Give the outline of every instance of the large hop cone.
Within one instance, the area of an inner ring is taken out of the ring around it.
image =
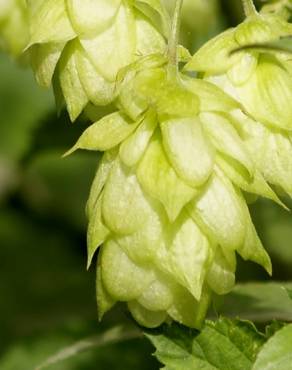
[[[25,0],[0,0],[0,48],[4,50],[13,56],[18,57],[22,52],[26,45],[28,41],[29,34],[28,19],[27,8]]]
[[[38,82],[44,86],[50,86],[52,79],[58,104],[64,97],[71,119],[75,120],[89,102],[95,105],[106,105],[112,102],[116,97],[115,80],[120,69],[132,63],[140,56],[165,51],[165,41],[162,35],[163,30],[167,28],[167,21],[164,9],[159,0],[57,0],[30,0],[28,4],[30,15],[30,40],[31,60]]]
[[[255,167],[229,114],[238,104],[214,85],[207,82],[183,77],[178,81],[169,79],[163,65],[156,68],[137,68],[127,80],[120,97],[120,105],[122,110],[105,117],[88,128],[70,152],[81,149],[105,151],[94,181],[87,207],[89,220],[88,237],[88,249],[89,265],[98,247],[102,245],[98,258],[97,279],[97,297],[100,317],[118,301],[126,302],[133,316],[142,326],[155,327],[167,320],[172,319],[191,327],[198,327],[205,315],[212,291],[218,294],[225,294],[235,285],[236,251],[245,259],[255,261],[271,272],[270,261],[258,238],[250,217],[244,197],[231,176],[226,175],[223,163],[241,174],[243,182],[253,184],[255,192],[259,191],[272,198],[277,198]]]
[[[234,117],[241,131],[245,144],[254,160],[256,166],[268,182],[280,190],[292,195],[292,144],[291,140],[292,120],[292,67],[290,54],[272,52],[265,48],[249,48],[249,46],[264,45],[274,42],[280,38],[292,35],[292,25],[276,15],[264,14],[253,14],[237,27],[226,31],[210,41],[199,50],[187,66],[187,70],[196,70],[204,73],[204,78],[215,83],[238,101],[241,105],[245,115],[238,110],[234,112]],[[229,55],[232,51],[245,47],[240,52]]]

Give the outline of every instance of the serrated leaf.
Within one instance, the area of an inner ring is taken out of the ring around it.
[[[157,349],[155,355],[166,366],[165,370],[191,370],[195,369],[208,370],[251,370],[255,358],[265,339],[263,335],[259,333],[251,323],[237,320],[232,321],[221,317],[217,322],[207,322],[200,333],[174,324],[160,335],[147,335]]]
[[[292,360],[292,349],[291,345],[292,341],[292,324],[290,324],[277,331],[275,335],[270,338],[259,353],[256,361],[251,370],[287,370],[291,368]]]

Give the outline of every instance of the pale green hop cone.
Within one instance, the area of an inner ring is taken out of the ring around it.
[[[140,56],[165,51],[165,41],[163,32],[167,33],[168,21],[165,9],[159,0],[57,0],[28,0],[28,5],[30,17],[30,40],[29,44],[32,64],[37,79],[40,85],[47,87],[53,82],[55,92],[58,103],[64,98],[71,120],[74,121],[90,101],[95,105],[108,105],[116,99],[116,81],[119,70],[132,63]],[[157,18],[157,23],[151,20]]]
[[[248,48],[253,45],[272,43],[283,37],[292,36],[292,25],[276,14],[264,14],[252,12],[242,24],[235,28],[226,31],[210,41],[200,49],[186,66],[186,70],[204,72],[204,78],[216,84],[238,101],[242,107],[242,111],[234,110],[233,116],[239,128],[246,147],[254,160],[255,165],[266,181],[292,196],[292,144],[291,140],[292,124],[292,67],[290,55],[280,52],[276,52],[267,48]],[[229,54],[234,50],[247,47],[236,53]],[[239,184],[239,178],[237,184],[245,190],[250,191]]]
[[[88,128],[70,152],[79,148],[105,151],[93,184],[87,206],[89,222],[88,233],[88,265],[101,244],[98,258],[97,277],[97,298],[100,318],[118,301],[126,302],[134,318],[143,326],[155,327],[168,320],[174,320],[191,327],[199,327],[206,314],[212,293],[224,294],[231,290],[235,281],[236,251],[245,259],[254,260],[271,273],[270,260],[257,237],[246,203],[240,190],[221,168],[221,157],[233,168],[252,183],[257,175],[266,188],[266,193],[272,197],[276,196],[254,168],[253,163],[228,113],[239,106],[234,100],[210,83],[185,77],[180,82],[167,78],[166,68],[160,67],[129,71],[131,77],[121,91],[119,107],[123,110],[105,117]]]
[[[22,53],[27,44],[29,36],[28,14],[26,2],[25,0],[0,0],[0,49],[8,53],[14,57],[19,57]]]

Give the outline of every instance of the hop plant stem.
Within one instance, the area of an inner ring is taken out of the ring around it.
[[[168,46],[169,69],[169,70],[171,74],[172,74],[174,70],[176,74],[178,67],[178,61],[177,48],[179,40],[180,27],[181,17],[181,13],[183,2],[183,0],[176,0],[175,8],[172,23],[171,31]]]
[[[254,4],[253,1],[254,0],[243,0],[243,4],[244,12],[246,16],[247,17],[258,14]]]

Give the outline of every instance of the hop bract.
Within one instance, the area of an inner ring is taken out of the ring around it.
[[[292,119],[292,107],[291,103],[292,95],[292,67],[290,55],[280,52],[276,53],[266,48],[261,49],[256,45],[264,45],[274,42],[280,38],[292,35],[292,26],[279,16],[271,14],[255,14],[250,16],[236,28],[228,30],[210,41],[199,50],[187,66],[187,70],[193,70],[204,72],[204,78],[215,83],[241,103],[245,115],[238,110],[234,112],[234,117],[241,131],[246,147],[254,159],[255,165],[267,181],[278,189],[292,195],[292,146],[291,141]],[[229,53],[239,48],[243,48],[241,52]]]
[[[29,33],[27,8],[25,0],[0,0],[0,48],[15,57],[20,56],[28,41]]]
[[[252,223],[245,200],[238,186],[233,181],[232,172],[240,174],[243,183],[249,184],[269,197],[277,199],[261,175],[255,168],[253,160],[246,149],[229,113],[240,105],[211,83],[186,77],[170,78],[161,58],[154,61],[149,59],[128,73],[121,91],[119,103],[121,110],[105,117],[88,128],[70,152],[80,148],[105,152],[98,169],[87,206],[89,222],[88,235],[88,253],[89,265],[98,247],[102,245],[98,258],[97,277],[97,297],[100,318],[118,301],[126,302],[134,318],[143,326],[155,327],[168,320],[172,319],[191,327],[199,327],[206,314],[212,292],[219,294],[227,293],[235,285],[236,251],[245,259],[255,261],[271,272],[270,259],[263,248]]]
[[[159,0],[134,0],[29,0],[28,5],[30,13],[30,42],[31,60],[38,82],[44,86],[49,86],[53,78],[55,93],[58,102],[64,98],[71,119],[75,120],[89,102],[95,105],[106,105],[112,102],[116,97],[115,80],[120,69],[132,63],[140,56],[165,51],[165,41],[162,35],[163,31],[167,32],[167,20],[166,13]]]

